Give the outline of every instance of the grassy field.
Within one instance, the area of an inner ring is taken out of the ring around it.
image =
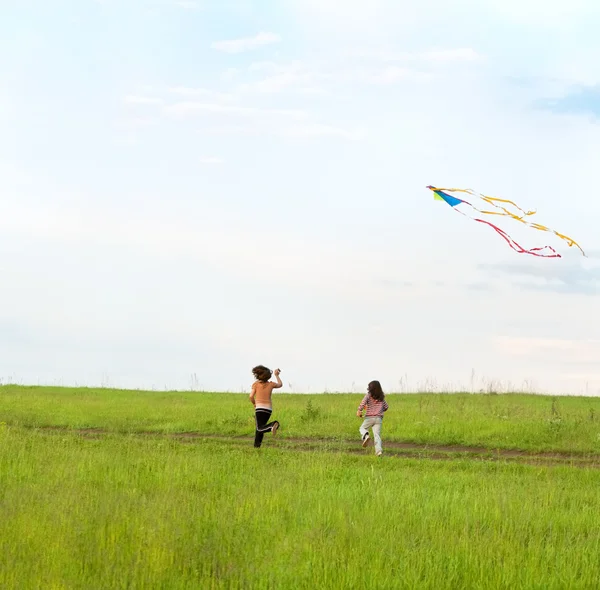
[[[504,449],[516,448],[525,450],[600,453],[600,397],[555,397],[535,395],[411,394],[387,395],[390,408],[385,420],[383,436],[385,440],[435,444],[474,445]],[[253,409],[245,394],[174,392],[156,392],[5,386],[0,388],[0,421],[21,426],[62,426],[74,428],[102,428],[122,432],[193,432],[218,435],[252,435],[254,427]],[[282,437],[305,437],[336,440],[356,438],[359,419],[354,415],[362,394],[301,395],[275,393],[274,398],[274,416],[282,423]]]
[[[593,398],[548,398],[535,396],[433,395],[391,395],[384,428],[385,457],[378,459],[358,445],[356,407],[361,395],[277,395],[275,412],[282,423],[281,439],[267,436],[262,450],[252,448],[252,408],[245,396],[232,394],[166,393],[0,386],[0,589],[49,589],[410,588],[460,589],[495,588],[597,588],[600,577],[600,517],[597,509],[600,469],[584,465],[535,465],[476,459],[457,451],[438,461],[417,458],[392,444],[471,445],[494,449],[527,449],[534,457],[549,452],[600,457],[598,413],[600,401]]]

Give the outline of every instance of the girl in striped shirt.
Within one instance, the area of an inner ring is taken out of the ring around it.
[[[366,407],[366,415],[364,420],[359,429],[362,437],[362,446],[366,447],[370,439],[369,432],[369,428],[372,428],[374,438],[376,455],[381,457],[382,453],[382,446],[381,431],[384,412],[388,410],[389,406],[385,400],[385,396],[379,381],[371,381],[368,386],[368,391],[358,407],[357,413],[357,417],[362,418],[362,412]]]

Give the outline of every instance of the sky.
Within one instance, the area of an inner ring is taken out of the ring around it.
[[[600,396],[600,200],[595,176],[600,149],[600,5],[594,0],[422,0],[13,0],[0,2],[0,383],[249,391],[253,365],[280,367],[286,392],[363,391],[371,379],[380,379],[385,391],[512,390]],[[589,257],[565,246],[561,260],[540,259],[515,253],[496,235],[433,199],[427,185],[469,188],[537,210],[538,221],[577,239]]]

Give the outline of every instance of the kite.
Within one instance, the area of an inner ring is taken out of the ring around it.
[[[481,218],[476,214],[508,217],[536,230],[550,232],[566,242],[569,247],[576,246],[586,258],[587,256],[579,244],[569,237],[543,225],[527,220],[537,211],[526,211],[518,206],[514,201],[486,196],[469,189],[445,188],[439,188],[431,186],[427,186],[433,193],[434,199],[445,202],[458,212],[467,217],[492,228],[505,240],[512,249],[519,253],[545,258],[563,258],[552,246],[529,248],[524,248],[512,238],[502,229],[489,221]],[[477,198],[485,203],[486,209],[481,209],[464,199],[449,193],[458,193]],[[471,216],[464,212],[460,207],[470,209],[476,213]],[[491,206],[492,210],[487,210],[487,206]]]

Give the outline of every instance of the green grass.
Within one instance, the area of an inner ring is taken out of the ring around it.
[[[384,421],[383,440],[422,443],[477,445],[501,449],[516,448],[533,451],[550,451],[600,453],[600,398],[560,397],[516,394],[511,395],[431,394],[395,394],[386,396],[391,407]],[[192,431],[205,434],[252,435],[254,424],[252,408],[246,395],[232,394],[177,392],[156,392],[5,386],[0,388],[0,420],[13,425],[34,426],[100,427],[122,432],[150,431],[165,432]],[[282,437],[306,437],[336,439],[357,437],[358,421],[354,414],[362,395],[340,394],[310,395],[274,394],[274,416],[282,422]]]
[[[477,461],[458,457],[445,461],[373,456],[372,450],[349,453],[343,439],[357,440],[355,409],[361,395],[276,395],[275,412],[285,426],[279,442],[267,436],[263,449],[252,449],[252,407],[245,396],[232,394],[165,393],[5,386],[0,389],[0,588],[5,589],[288,589],[338,588],[527,589],[596,588],[600,573],[600,517],[597,506],[600,470],[586,467],[549,466]],[[597,453],[599,399],[428,394],[389,396],[390,410],[385,419],[384,439],[449,444]],[[218,434],[241,438],[173,438],[164,434],[189,431]],[[294,447],[293,437],[321,438],[317,452]],[[79,433],[76,428],[101,428],[102,434]],[[46,430],[41,426],[59,426],[66,430]]]
[[[261,450],[203,440],[187,444],[171,440],[121,435],[95,440],[61,432],[47,433],[4,427],[0,431],[0,477],[2,481],[0,532],[0,585],[3,589],[52,588],[414,588],[593,588],[600,577],[597,495],[600,471],[464,462],[439,463],[322,453],[293,453],[266,447]]]

